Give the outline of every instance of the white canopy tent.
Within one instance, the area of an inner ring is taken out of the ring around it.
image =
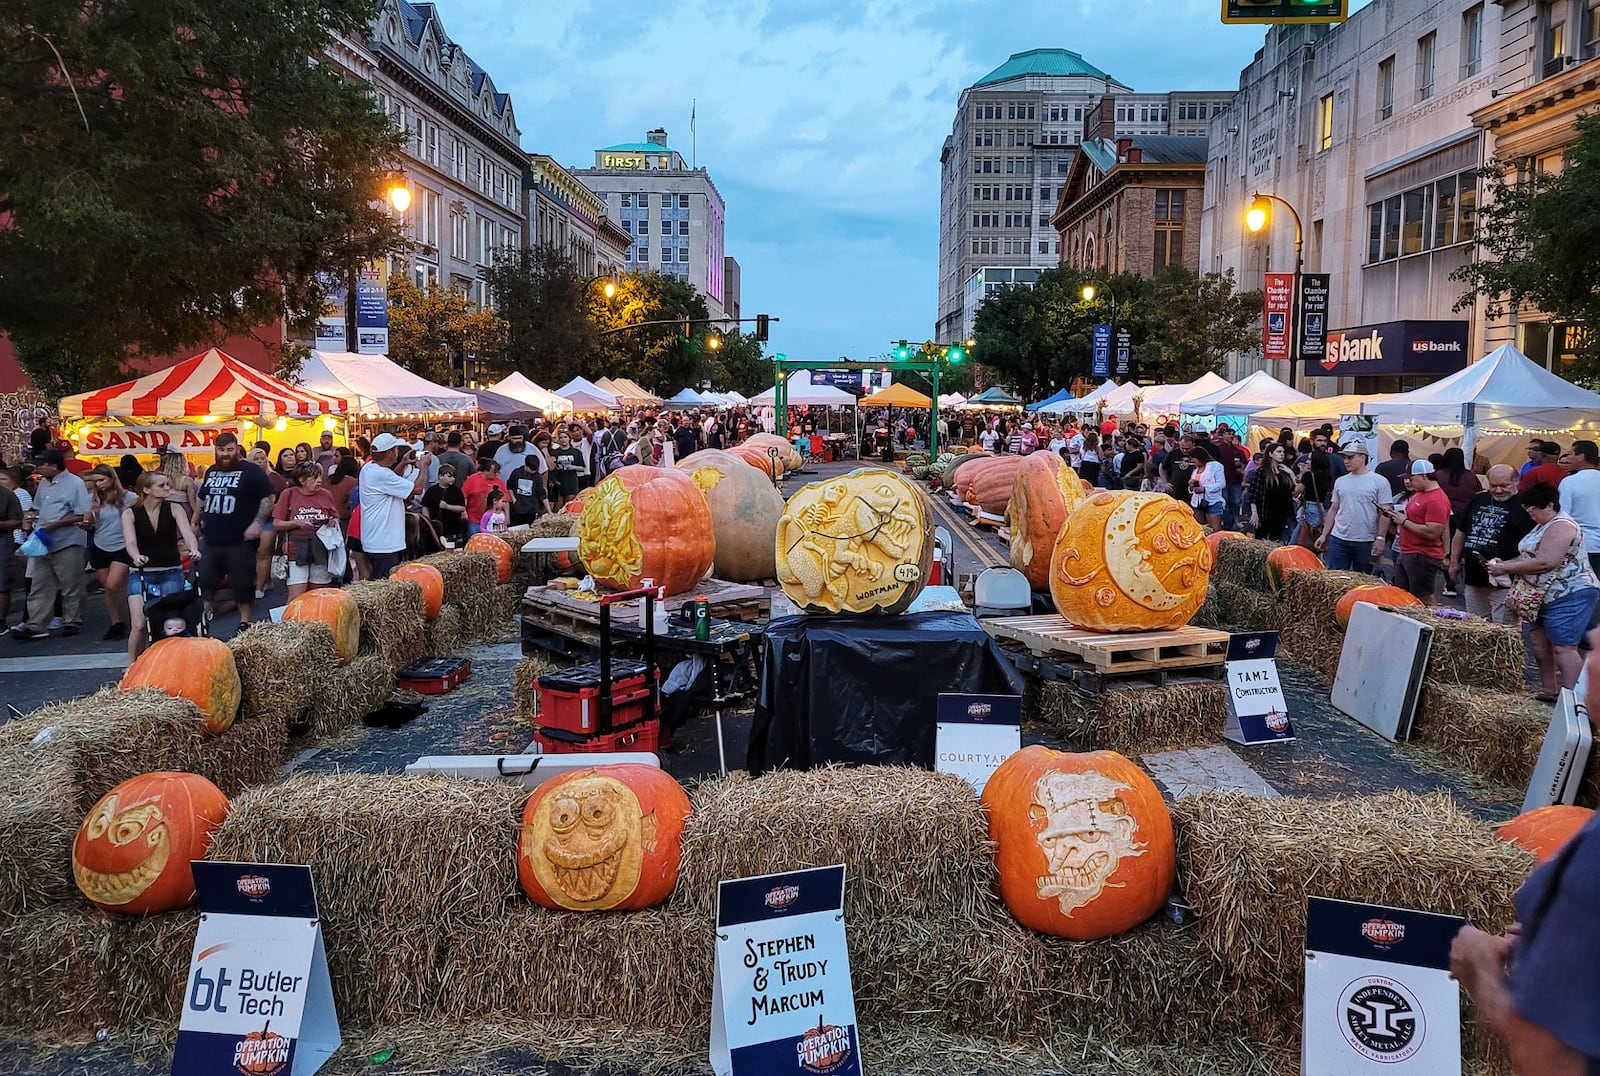
[[[729,405],[741,405],[749,402],[748,398],[736,390],[731,390],[721,394],[725,400]]]
[[[1096,407],[1103,408],[1107,416],[1129,417],[1133,415],[1137,403],[1142,400],[1147,389],[1154,386],[1140,386],[1128,381],[1108,392]]]
[[[1251,417],[1252,424],[1263,426],[1280,426],[1301,427],[1331,423],[1337,425],[1342,416],[1359,414],[1362,403],[1391,399],[1393,394],[1347,394],[1329,397],[1315,398],[1271,408],[1258,412]]]
[[[1228,381],[1215,373],[1209,372],[1186,384],[1153,386],[1146,391],[1141,402],[1141,411],[1148,417],[1177,413],[1184,402],[1216,393],[1230,385]]]
[[[965,399],[960,393],[950,393],[938,396],[938,403],[941,408],[959,408],[965,405]]]
[[[571,411],[572,407],[569,401],[545,389],[519,372],[514,372],[494,385],[489,386],[490,390],[542,409],[548,415],[563,414]]]
[[[1096,410],[1100,400],[1121,387],[1115,381],[1107,379],[1103,384],[1081,398],[1069,398],[1045,404],[1035,409],[1036,414],[1056,415],[1067,414],[1091,414]]]
[[[1471,461],[1478,436],[1485,434],[1524,435],[1595,428],[1600,422],[1600,395],[1579,387],[1540,366],[1508,343],[1458,372],[1420,389],[1361,404],[1361,412],[1386,425],[1461,426],[1463,452]]]
[[[604,407],[614,407],[618,405],[618,396],[581,377],[575,377],[565,385],[556,390],[557,395],[570,399],[578,395],[585,397],[590,401],[604,401]]]
[[[479,401],[471,394],[437,385],[407,370],[382,355],[311,351],[300,368],[300,385],[313,392],[344,398],[349,401],[351,415],[371,418],[402,415],[445,414],[476,415]]]
[[[858,398],[851,393],[827,384],[812,384],[810,371],[800,370],[791,374],[787,384],[787,403],[792,406],[857,406]],[[753,404],[771,407],[775,405],[775,388],[770,388],[747,401]]]
[[[675,408],[688,407],[699,407],[705,404],[704,396],[693,389],[686,387],[663,402],[666,406]]]
[[[1247,417],[1276,406],[1309,400],[1310,396],[1292,388],[1263,371],[1258,371],[1236,384],[1227,386],[1213,393],[1184,401],[1179,406],[1180,414],[1203,417],[1220,416],[1236,416]]]

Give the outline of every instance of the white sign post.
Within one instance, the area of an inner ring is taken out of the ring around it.
[[[217,1073],[271,1073],[275,1076],[309,1076],[319,1070],[341,1042],[309,866],[196,861],[193,866],[201,916],[187,983],[172,1071],[173,1076],[213,1076]]]
[[[1449,947],[1465,920],[1451,916],[1314,897],[1308,901],[1304,1019],[1301,1076],[1459,1076],[1461,1065],[1459,985],[1449,974]]]
[[[840,865],[719,883],[710,1057],[716,1076],[777,1076],[784,1073],[861,1076],[862,1067],[843,915],[844,865]]]
[[[1013,695],[939,694],[937,702],[936,748],[935,770],[964,778],[981,797],[988,779],[1005,759],[1020,750],[1021,697]]]
[[[1274,655],[1277,643],[1277,632],[1237,633],[1230,637],[1227,662],[1225,666],[1228,712],[1223,734],[1226,739],[1245,745],[1291,741],[1296,738],[1279,678]]]

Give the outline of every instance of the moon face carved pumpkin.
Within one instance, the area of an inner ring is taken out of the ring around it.
[[[191,773],[158,772],[135,777],[113,788],[89,811],[74,840],[72,863],[74,879],[82,894],[103,910],[139,915],[179,909],[191,903],[195,896],[191,860],[203,859],[212,834],[226,817],[229,801],[209,780]]]
[[[899,474],[882,469],[864,468],[803,487],[788,499],[776,533],[777,578],[785,594],[803,611],[820,613],[889,614],[903,612],[923,589],[932,563],[933,526],[923,494]]]
[[[715,543],[711,514],[698,485],[684,472],[668,468],[629,466],[615,471],[596,486],[586,500],[578,521],[579,559],[596,581],[617,591],[637,588],[645,577],[666,588],[668,595],[685,592],[700,582],[714,565]]]
[[[687,796],[671,776],[653,767],[627,764],[572,773],[539,786],[525,807],[519,844],[518,873],[525,891],[538,903],[551,908],[574,910],[638,910],[664,901],[675,886],[681,851],[682,829],[690,807]]]
[[[1049,586],[1049,571],[1054,545],[1071,511],[1084,499],[1084,491],[1076,475],[1056,453],[1036,452],[1026,457],[1014,478],[1007,514],[1010,529],[1009,552],[1011,565],[1024,573],[1035,591]]]
[[[1162,630],[1186,626],[1205,601],[1213,559],[1202,529],[1186,506],[1162,493],[1102,492],[1075,506],[1056,542],[1051,561],[1050,590],[1060,615],[1082,629],[1109,633]]]

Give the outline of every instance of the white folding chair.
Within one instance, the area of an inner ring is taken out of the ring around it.
[[[1011,567],[996,566],[984,569],[975,579],[973,593],[973,612],[976,617],[1026,615],[1032,610],[1032,590],[1027,578],[1023,573]]]
[[[942,526],[936,526],[934,534],[935,557],[941,565],[940,569],[941,581],[944,585],[954,586],[956,579],[953,560],[953,540],[949,531]]]

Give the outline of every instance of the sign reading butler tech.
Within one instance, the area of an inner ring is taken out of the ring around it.
[[[1331,331],[1327,333],[1324,354],[1319,358],[1306,357],[1303,368],[1305,376],[1442,375],[1457,372],[1467,366],[1470,329],[1467,321],[1430,321],[1408,320]]]

